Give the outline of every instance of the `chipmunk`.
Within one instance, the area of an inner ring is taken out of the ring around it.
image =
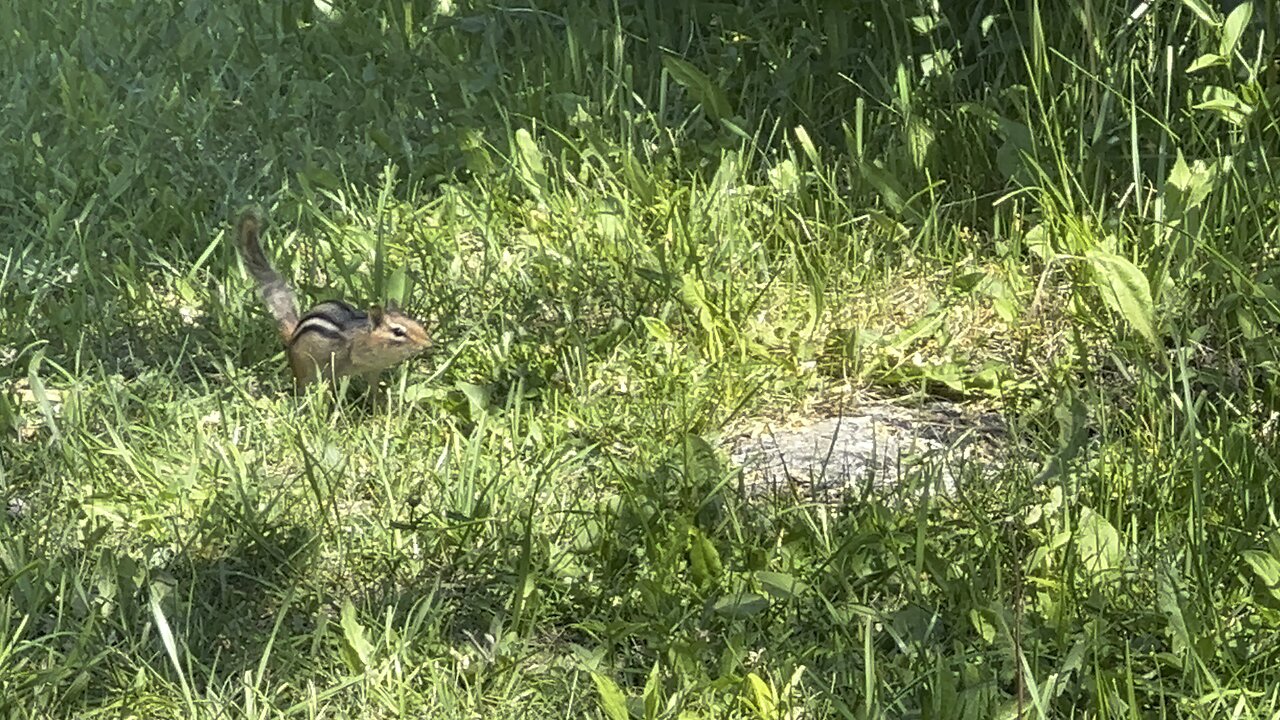
[[[358,376],[369,378],[428,349],[432,345],[427,332],[418,321],[402,313],[391,303],[386,307],[374,306],[363,312],[340,300],[329,300],[316,305],[300,317],[294,290],[267,260],[259,242],[260,220],[254,213],[246,213],[241,217],[238,228],[242,258],[268,311],[276,321],[286,349],[296,388],[302,390],[320,378],[334,383],[343,376]]]

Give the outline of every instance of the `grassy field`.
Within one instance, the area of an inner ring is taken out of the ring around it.
[[[1274,9],[1245,2],[1225,17],[1205,0],[1158,1],[1134,18],[1122,3],[881,2],[449,2],[282,3],[77,0],[0,5],[0,497],[0,712],[4,717],[269,718],[1274,718],[1280,711],[1280,571],[1277,329],[1280,325],[1280,83]],[[1017,457],[994,475],[909,507],[878,497],[831,506],[795,496],[744,499],[722,440],[742,425],[811,415],[867,395],[908,405],[939,396],[1001,413]],[[269,250],[307,298],[400,299],[434,327],[436,354],[386,375],[379,402],[291,396],[276,333],[238,263],[230,226],[246,203],[267,209]]]

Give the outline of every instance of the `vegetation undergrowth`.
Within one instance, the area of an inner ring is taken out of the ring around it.
[[[0,711],[11,717],[975,717],[1274,717],[1280,708],[1280,533],[1277,528],[1278,178],[1276,11],[1263,3],[867,3],[462,2],[75,2],[0,5],[0,84],[0,498]],[[1016,454],[995,473],[970,472],[955,496],[853,497],[837,506],[797,497],[744,498],[721,440],[748,419],[804,413],[868,393],[906,404],[940,396],[1002,413]],[[388,374],[368,395],[291,397],[276,333],[240,268],[230,227],[249,202],[268,209],[267,247],[306,298],[396,299],[431,322],[437,353]]]

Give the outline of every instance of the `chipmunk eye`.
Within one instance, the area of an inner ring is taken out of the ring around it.
[[[398,338],[402,338],[407,337],[407,331],[401,326],[396,325],[391,327],[391,331],[394,336]]]

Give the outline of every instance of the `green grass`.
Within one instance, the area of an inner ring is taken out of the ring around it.
[[[1201,0],[1159,3],[1136,22],[1120,4],[928,3],[596,3],[344,2],[328,5],[86,1],[0,6],[0,417],[0,673],[0,711],[7,717],[532,717],[757,718],[1274,717],[1280,707],[1280,532],[1277,528],[1277,328],[1280,324],[1276,16],[1264,5],[1223,18]],[[1016,459],[998,473],[905,509],[890,496],[828,507],[790,496],[746,501],[720,441],[752,419],[801,414],[864,393],[910,403],[936,395],[998,409],[1008,420]],[[251,201],[269,210],[268,246],[308,298],[401,299],[435,328],[438,353],[385,376],[385,403],[291,397],[274,331],[241,271],[229,233],[236,210]]]

